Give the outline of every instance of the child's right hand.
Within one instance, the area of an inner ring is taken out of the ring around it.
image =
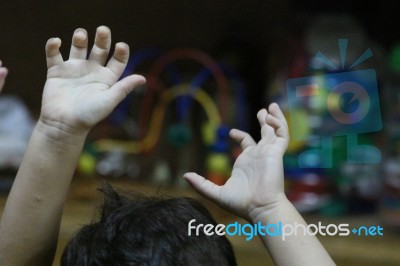
[[[7,68],[6,68],[2,66],[2,62],[0,59],[0,92],[1,92],[5,82],[6,77],[8,73],[8,72]]]
[[[243,151],[239,156],[236,161],[233,168],[232,175],[223,186],[219,186],[194,173],[186,173],[184,177],[198,192],[216,203],[222,207],[246,219],[251,220],[262,212],[269,212],[280,204],[280,202],[286,202],[286,197],[284,193],[283,162],[283,156],[287,148],[289,140],[288,126],[284,116],[277,104],[271,104],[268,111],[265,109],[260,110],[257,115],[261,128],[261,134],[262,138],[257,144],[248,133],[234,129],[229,133],[231,137],[241,144]]]
[[[84,135],[97,123],[103,119],[136,87],[146,82],[145,78],[138,75],[131,75],[119,81],[118,80],[125,68],[129,58],[129,46],[124,43],[117,43],[112,57],[104,67],[108,57],[111,44],[111,32],[108,27],[100,26],[97,30],[94,45],[87,59],[88,40],[87,33],[84,29],[76,29],[73,35],[69,59],[64,61],[59,50],[61,43],[59,38],[49,39],[46,45],[46,52],[48,72],[43,94],[40,122],[48,126],[76,135]]]

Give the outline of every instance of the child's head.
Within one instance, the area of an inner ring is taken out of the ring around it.
[[[61,265],[73,265],[77,266],[90,265],[202,265],[236,265],[234,254],[231,245],[225,236],[207,236],[203,234],[188,236],[188,222],[194,218],[198,223],[209,224],[217,224],[209,212],[198,202],[189,198],[174,198],[164,199],[139,195],[121,196],[108,185],[103,191],[105,195],[105,201],[99,221],[83,227],[67,246],[62,257]]]

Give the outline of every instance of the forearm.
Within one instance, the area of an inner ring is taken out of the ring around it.
[[[299,230],[297,234],[293,234],[289,236],[285,236],[284,241],[282,236],[261,236],[263,243],[268,250],[274,261],[278,265],[335,265],[331,258],[319,241],[316,236],[308,235],[304,235],[303,231]],[[264,225],[269,224],[273,224],[277,225],[281,223],[283,227],[285,224],[298,225],[307,225],[303,218],[285,196],[282,193],[282,198],[277,201],[275,205],[267,210],[262,208],[253,211],[250,218],[252,223],[256,223],[260,222]]]
[[[86,134],[75,135],[65,132],[59,128],[47,125],[39,121],[34,130],[21,165],[8,198],[1,222],[0,231],[0,265],[51,265],[56,247],[63,205],[77,162],[83,146]]]

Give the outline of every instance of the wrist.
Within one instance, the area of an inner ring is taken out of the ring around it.
[[[67,125],[60,122],[55,121],[47,120],[41,117],[40,117],[35,128],[35,130],[43,136],[54,142],[62,144],[73,145],[80,144],[85,141],[87,135],[89,130],[80,129],[82,130],[72,128]]]
[[[276,197],[274,201],[266,205],[258,206],[251,209],[248,216],[251,223],[256,223],[260,221],[263,222],[274,221],[279,219],[279,217],[283,210],[287,209],[288,206],[292,205],[290,201],[289,201],[284,193],[279,193]]]

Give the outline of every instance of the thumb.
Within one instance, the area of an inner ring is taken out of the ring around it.
[[[146,83],[146,79],[143,76],[139,75],[130,75],[115,83],[108,91],[108,93],[112,100],[118,104],[120,102],[134,89],[137,87]]]
[[[219,186],[199,175],[195,173],[191,172],[184,174],[183,176],[198,193],[214,202],[218,204],[220,203],[220,194],[221,186]]]

